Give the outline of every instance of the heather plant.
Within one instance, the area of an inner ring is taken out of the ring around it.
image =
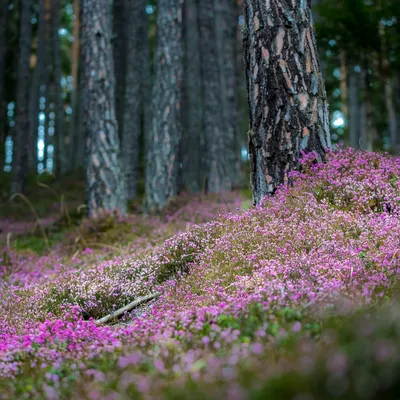
[[[193,199],[164,215],[150,218],[135,216],[113,218],[106,216],[103,222],[85,221],[83,227],[88,232],[99,223],[104,225],[104,233],[121,225],[129,238],[121,254],[108,247],[85,248],[72,259],[65,256],[61,247],[46,257],[29,257],[13,252],[1,260],[0,285],[0,397],[31,398],[145,398],[320,399],[395,399],[398,393],[400,332],[397,295],[400,270],[399,161],[387,155],[340,150],[329,154],[326,165],[317,164],[311,155],[303,157],[303,171],[291,174],[292,186],[279,188],[274,197],[264,199],[261,205],[244,211],[233,197]],[[114,325],[106,326],[97,321],[139,297],[156,293],[150,301],[126,312],[120,320],[110,319]],[[137,225],[137,221],[150,226],[144,229]]]

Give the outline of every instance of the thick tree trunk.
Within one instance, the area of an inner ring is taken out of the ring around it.
[[[294,2],[290,1],[278,1],[245,0],[245,16],[246,26],[244,36],[245,58],[250,114],[249,150],[251,165],[251,175],[254,203],[259,203],[262,197],[273,193],[279,185],[290,183],[289,172],[299,168],[299,159],[301,151],[314,152],[320,160],[324,160],[326,151],[330,146],[329,113],[323,78],[321,73],[311,13],[311,1]]]
[[[125,92],[126,64],[127,59],[126,54],[127,38],[125,34],[125,28],[127,7],[129,4],[129,0],[113,0],[113,11],[112,9],[113,17],[112,19],[113,23],[113,36],[112,40],[115,71],[116,93],[116,114],[119,130],[119,137],[122,142],[123,135],[124,107]]]
[[[184,67],[183,90],[182,114],[183,132],[182,143],[181,147],[182,177],[181,175],[183,189],[190,192],[200,192],[202,187],[202,170],[204,150],[204,141],[202,129],[202,123],[203,119],[201,95],[201,76],[199,46],[198,12],[195,0],[186,0],[184,6],[184,26],[183,30],[184,40]]]
[[[349,119],[348,123],[349,129],[350,146],[356,149],[360,149],[360,112],[359,95],[360,89],[358,73],[354,69],[353,64],[349,69],[348,74],[349,82],[348,101]]]
[[[139,144],[142,123],[141,122],[144,109],[142,106],[144,102],[141,78],[144,76],[140,73],[140,69],[149,67],[141,64],[144,60],[143,52],[147,54],[146,49],[143,45],[147,38],[148,32],[142,26],[143,22],[147,17],[145,9],[147,3],[146,0],[138,0],[134,2],[126,1],[125,8],[125,43],[126,43],[124,55],[126,64],[124,69],[126,74],[125,79],[123,110],[122,133],[121,137],[124,174],[128,200],[136,197],[137,193],[138,178]]]
[[[200,36],[200,49],[201,57],[200,62],[201,66],[204,113],[205,155],[204,161],[207,183],[207,191],[213,193],[231,190],[232,186],[227,153],[232,149],[225,149],[226,143],[224,136],[226,132],[223,122],[224,118],[221,114],[221,109],[223,97],[221,90],[220,69],[218,57],[217,35],[215,21],[215,7],[214,0],[197,0]]]
[[[117,122],[115,112],[115,88],[114,65],[112,57],[111,35],[112,31],[109,4],[109,0],[82,0],[82,48],[84,59],[84,120],[87,140],[86,149],[87,204],[90,217],[95,217],[102,211],[118,210],[123,213],[126,211],[126,198],[122,176]]]
[[[61,12],[61,0],[52,0],[52,27],[53,57],[54,79],[54,90],[55,112],[56,157],[55,158],[55,167],[56,173],[59,178],[66,172],[67,166],[67,161],[68,152],[65,134],[64,119],[64,101],[62,95],[61,76],[62,78],[61,55],[60,39],[59,35]]]
[[[153,110],[151,132],[151,140],[147,163],[145,191],[145,202],[148,210],[160,210],[167,204],[169,199],[177,195],[178,188],[179,149],[181,138],[181,102],[183,63],[182,14],[182,0],[159,0],[158,5],[157,28],[157,42],[155,60],[155,84],[153,90]]]
[[[8,6],[8,0],[1,0],[0,3],[0,151],[2,151],[5,143],[5,126],[7,118],[6,117],[7,113],[6,108],[4,90],[5,66],[5,60],[7,49],[7,40]],[[0,161],[4,160],[3,159],[3,154],[0,154]],[[3,163],[1,163],[0,168],[3,168]]]
[[[41,94],[41,87],[47,83],[49,79],[50,70],[48,60],[49,50],[48,45],[50,33],[50,24],[51,0],[39,0],[39,18],[36,59],[36,63],[33,75],[30,97],[29,113],[30,115],[30,128],[31,132],[30,136],[31,140],[29,144],[29,168],[32,170],[36,170],[37,158],[37,151],[38,129],[39,123],[38,119],[39,111],[39,101]]]
[[[30,149],[29,146],[32,142],[30,137],[29,120],[29,105],[30,83],[30,60],[32,33],[31,15],[32,9],[32,0],[24,0],[21,5],[19,52],[17,79],[16,116],[15,135],[13,159],[13,173],[11,189],[12,193],[23,192],[26,184],[29,170],[28,158]]]

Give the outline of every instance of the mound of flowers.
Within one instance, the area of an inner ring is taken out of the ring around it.
[[[395,398],[400,360],[400,329],[396,287],[400,272],[400,160],[385,155],[342,150],[329,154],[327,164],[317,164],[311,154],[304,157],[302,172],[291,173],[292,187],[279,189],[274,197],[266,198],[262,204],[247,211],[237,211],[218,216],[211,222],[198,225],[165,241],[162,245],[133,257],[100,262],[96,265],[61,266],[57,273],[29,280],[29,272],[3,275],[0,302],[0,395],[22,398],[53,398],[79,396],[92,399],[131,397],[158,398],[262,398],[285,399],[350,398]],[[157,292],[159,297],[109,327],[95,321],[139,297]]]

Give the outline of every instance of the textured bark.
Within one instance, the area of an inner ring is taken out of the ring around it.
[[[116,84],[115,88],[116,92],[116,113],[119,129],[119,137],[122,141],[123,131],[124,107],[125,91],[126,63],[126,44],[127,39],[125,34],[126,12],[126,8],[130,2],[127,0],[113,0],[113,36],[112,40],[115,71],[115,78]],[[136,4],[136,1],[132,2]]]
[[[235,0],[214,0],[215,8],[215,24],[217,49],[219,68],[219,76],[221,97],[222,115],[222,122],[224,146],[223,156],[226,158],[225,162],[226,170],[230,177],[229,187],[238,186],[239,172],[240,166],[238,162],[238,154],[236,146],[237,122],[237,105],[235,59],[237,14]]]
[[[183,133],[181,149],[181,159],[182,165],[181,174],[182,186],[184,190],[191,192],[200,192],[202,187],[202,171],[204,148],[204,139],[202,129],[203,114],[201,96],[201,78],[199,46],[198,13],[196,2],[195,0],[186,0],[184,4],[184,20],[183,24],[184,48],[183,102],[182,103],[182,115]]]
[[[115,89],[114,66],[112,55],[111,36],[111,22],[109,4],[109,0],[82,0],[82,47],[84,67],[84,120],[87,140],[86,147],[87,207],[88,205],[89,216],[94,217],[104,210],[108,211],[116,209],[123,213],[126,211],[126,203],[124,187],[124,180],[122,176],[117,122],[115,112]]]
[[[26,184],[29,170],[28,160],[29,144],[33,142],[30,137],[29,122],[30,64],[30,60],[32,33],[31,15],[32,9],[32,0],[24,0],[21,5],[19,53],[18,61],[17,82],[16,111],[15,139],[14,144],[13,163],[12,167],[13,173],[11,189],[12,193],[23,192]]]
[[[147,55],[146,47],[142,43],[146,41],[148,33],[146,29],[142,26],[147,17],[145,10],[147,0],[138,0],[134,2],[126,0],[125,7],[125,42],[126,44],[124,54],[126,64],[124,69],[126,74],[125,79],[123,110],[122,132],[121,141],[124,174],[128,200],[136,197],[137,193],[138,175],[139,149],[139,142],[142,124],[141,122],[144,109],[143,105],[144,103],[141,79],[143,75],[139,71],[147,66],[141,64],[144,60],[143,52]]]
[[[205,153],[204,161],[207,183],[207,191],[214,193],[224,191],[231,190],[231,177],[229,169],[228,156],[224,153],[228,150],[225,147],[226,142],[224,138],[225,132],[221,110],[223,95],[221,91],[220,68],[218,60],[218,53],[217,36],[215,20],[215,0],[197,0],[200,37],[200,50],[201,56],[200,60],[202,79],[202,87],[204,110],[204,121]]]
[[[178,189],[179,149],[181,137],[181,101],[183,64],[182,15],[182,0],[159,0],[158,5],[157,28],[157,40],[155,60],[155,83],[153,91],[151,138],[147,163],[145,190],[145,202],[148,210],[160,210],[167,204],[169,199],[177,195]]]
[[[64,101],[62,95],[61,79],[62,75],[60,38],[59,35],[61,12],[61,0],[52,0],[52,36],[54,79],[55,124],[56,146],[56,150],[55,169],[58,177],[60,177],[66,172],[67,166],[67,146],[65,134],[64,119]]]
[[[311,13],[311,1],[294,2],[290,0],[277,1],[245,0],[245,16],[246,26],[244,34],[245,57],[250,115],[249,150],[251,166],[251,176],[254,203],[259,203],[262,197],[273,193],[279,185],[290,183],[289,172],[299,168],[299,159],[301,151],[314,152],[320,160],[324,160],[326,151],[330,146],[329,115],[324,83],[321,72]]]
[[[350,66],[348,73],[349,86],[348,95],[348,99],[349,121],[348,120],[350,142],[350,146],[356,149],[360,149],[360,116],[359,93],[360,89],[359,84],[359,79],[358,74],[354,71],[354,66]]]
[[[30,96],[29,114],[30,116],[30,137],[31,141],[29,144],[29,167],[32,171],[36,169],[37,159],[37,149],[38,129],[39,123],[38,119],[39,111],[39,101],[41,94],[41,88],[44,84],[46,87],[50,76],[49,49],[48,45],[50,34],[50,24],[51,0],[39,0],[39,17],[36,59],[36,63],[33,75]]]
[[[1,0],[0,3],[0,151],[2,151],[5,140],[6,107],[4,92],[5,64],[5,60],[7,48],[7,33],[8,11],[8,0]],[[0,160],[4,159],[3,158],[3,154],[0,155]],[[4,167],[0,163],[0,168]]]

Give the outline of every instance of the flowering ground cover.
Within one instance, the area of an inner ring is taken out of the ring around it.
[[[243,399],[397,399],[400,392],[400,305],[397,301],[400,249],[400,160],[388,156],[342,149],[329,155],[327,164],[316,164],[311,154],[303,158],[303,172],[292,173],[293,187],[281,189],[261,205],[242,211],[239,201],[231,196],[190,201],[165,216],[147,220],[142,217],[130,216],[111,223],[125,227],[115,238],[124,245],[103,246],[89,247],[70,258],[61,243],[54,252],[44,257],[26,256],[6,250],[0,264],[0,398],[74,398],[97,399],[141,398],[202,399],[216,398]],[[138,298],[154,293],[159,295],[106,326],[95,321]],[[88,233],[92,222],[87,221],[79,228]]]

